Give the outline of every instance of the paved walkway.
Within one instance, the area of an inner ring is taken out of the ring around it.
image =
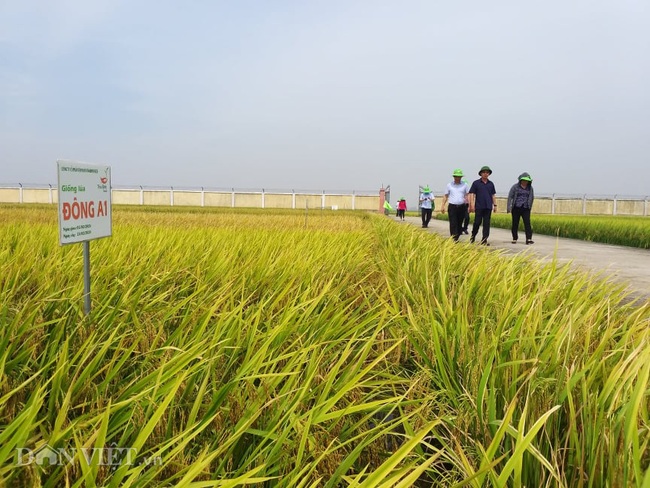
[[[509,230],[492,227],[489,240],[490,249],[502,249],[509,253],[525,252],[545,260],[551,260],[555,258],[558,263],[570,263],[575,266],[584,269],[603,273],[603,277],[628,284],[628,289],[638,296],[650,298],[650,250],[614,245],[595,243],[579,240],[540,235],[536,234],[533,238],[535,245],[525,245],[525,234],[520,231],[519,243],[511,244],[512,237]],[[432,219],[428,228],[421,230],[438,233],[443,236],[449,236],[449,225],[447,221],[436,220]],[[406,217],[404,222],[421,227],[421,221],[419,217]],[[460,241],[469,242],[469,235],[462,235]],[[480,229],[477,238],[477,246],[481,235]],[[396,217],[392,217],[395,221],[400,221]]]

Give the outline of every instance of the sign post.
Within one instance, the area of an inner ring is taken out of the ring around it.
[[[58,213],[60,246],[79,242],[83,242],[84,280],[84,311],[87,316],[91,311],[90,289],[90,240],[111,236],[112,232],[111,175],[111,166],[93,165],[71,161],[59,160],[57,164],[58,182]]]
[[[90,291],[90,241],[85,240],[87,241],[83,241],[83,250],[84,272],[84,311],[87,316],[90,312],[91,308]]]

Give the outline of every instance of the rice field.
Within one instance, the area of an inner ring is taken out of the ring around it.
[[[229,486],[472,486],[649,486],[650,303],[629,302],[623,291],[566,268],[519,256],[503,259],[492,251],[450,241],[378,215],[354,212],[113,208],[113,237],[91,242],[93,313],[83,315],[82,246],[58,246],[56,208],[2,205],[0,213],[0,482],[7,486],[179,486],[196,487]],[[54,466],[25,461],[24,455],[47,447],[70,456]],[[108,460],[93,454],[109,447],[130,455]]]

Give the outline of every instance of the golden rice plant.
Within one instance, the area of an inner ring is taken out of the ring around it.
[[[82,311],[82,259],[80,246],[59,247],[55,211],[49,206],[0,206],[0,471],[0,479],[8,486],[429,486],[641,486],[650,479],[648,442],[649,304],[630,299],[618,289],[566,268],[519,257],[504,259],[494,252],[460,244],[396,224],[378,215],[349,212],[114,208],[114,236],[91,243],[93,312],[86,318]],[[47,446],[74,454],[53,467],[18,461],[18,453]],[[112,463],[84,453],[108,447],[131,449],[135,457]]]

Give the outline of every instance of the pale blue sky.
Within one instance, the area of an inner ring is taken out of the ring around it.
[[[373,190],[390,183],[394,195],[415,199],[418,183],[442,190],[456,167],[464,169],[471,181],[482,164],[490,164],[498,193],[505,193],[521,171],[531,172],[537,193],[571,193],[645,195],[649,194],[650,137],[650,3],[646,0],[448,1],[420,0],[268,0],[190,1],[0,0],[0,183],[55,183],[57,158],[111,165],[114,185],[160,185],[282,189]]]

